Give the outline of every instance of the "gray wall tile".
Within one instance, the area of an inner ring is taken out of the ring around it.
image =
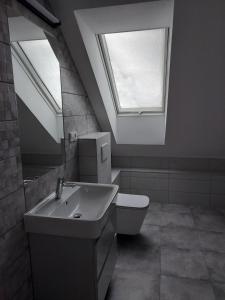
[[[78,158],[78,143],[77,141],[70,143],[70,142],[67,138],[65,141],[65,155],[66,161],[68,161],[76,158],[77,156]]]
[[[170,179],[169,182],[169,190],[172,191],[190,192],[201,193],[210,193],[210,183],[209,181],[191,180],[186,180]]]
[[[153,202],[168,203],[168,191],[162,191],[152,190],[136,189],[132,189],[132,188],[129,190],[131,194],[140,195],[146,195],[151,199],[149,200]]]
[[[79,139],[79,156],[81,157],[85,156],[89,156],[96,157],[97,155],[97,149],[96,140],[94,139]]]
[[[98,182],[98,177],[95,175],[87,176],[89,175],[83,175],[85,176],[81,175],[80,174],[80,178],[79,178],[81,182],[87,182],[94,183]]]
[[[55,191],[56,187],[57,178],[65,176],[64,175],[64,165],[61,166],[53,169],[49,172],[35,180],[25,186],[25,188],[26,210],[30,210],[32,208],[44,198],[54,191]]]
[[[9,43],[9,38],[8,25],[8,21],[6,7],[2,1],[0,4],[0,41],[5,43]]]
[[[152,179],[161,179],[168,180],[168,170],[161,170],[159,169],[154,171],[150,171],[143,169],[133,169],[129,172],[132,178],[133,177],[139,178]]]
[[[169,202],[172,203],[176,203],[189,205],[198,206],[202,206],[209,207],[210,205],[210,194],[192,193],[183,192],[175,191],[169,191]]]
[[[91,157],[85,156],[87,157],[80,157],[79,160],[79,164],[80,176],[88,175],[88,176],[92,175],[96,175],[96,177],[98,173],[97,166],[97,158],[95,157]]]
[[[0,42],[0,81],[9,83],[13,83],[13,75],[12,68],[11,55],[10,46]]]
[[[66,162],[65,170],[65,174],[64,176],[66,180],[71,181],[79,181],[79,170],[78,157],[76,157],[76,158]]]
[[[225,160],[223,159],[210,159],[209,162],[209,167],[211,171],[225,171]]]
[[[14,157],[1,161],[0,162],[0,172],[1,176],[0,187],[0,199],[17,190],[22,184],[22,178],[19,169],[18,161],[16,157]]]
[[[68,139],[68,137],[69,133],[73,131],[77,131],[78,135],[83,135],[88,133],[88,129],[87,116],[85,115],[81,116],[73,116],[64,118],[64,124],[65,138]]]
[[[18,125],[17,121],[6,121],[4,122],[0,122],[0,160],[7,159],[7,158],[15,156],[20,155],[19,140],[19,132]]]
[[[225,176],[222,172],[212,173],[206,171],[202,172],[192,170],[185,171],[178,170],[174,171],[158,169],[149,171],[149,169],[128,168],[124,169],[121,169],[120,176],[120,191],[141,194],[149,194],[154,201],[166,202],[200,206],[216,208],[223,208],[225,205],[225,189],[224,191]],[[119,163],[121,158],[116,157]],[[166,183],[168,180],[168,186]]]
[[[120,186],[122,189],[126,189],[131,187],[131,177],[129,176],[125,176],[121,175],[120,178]]]
[[[115,168],[131,168],[131,158],[129,156],[123,157],[125,156],[112,156],[112,166]]]
[[[208,170],[209,168],[209,160],[207,159],[189,158],[170,158],[169,161],[169,169],[177,170],[175,169],[184,170]]]
[[[212,208],[217,209],[217,208],[221,208],[225,209],[225,194],[211,194],[210,200],[210,204]]]
[[[158,190],[168,190],[168,179],[153,178],[137,177],[133,177],[132,175],[131,180],[131,187],[135,189],[141,189]]]
[[[64,93],[68,93],[80,95],[86,96],[86,93],[80,79],[78,74],[77,73],[63,67],[61,67],[61,84],[62,92]]]
[[[88,133],[96,132],[100,130],[99,124],[98,123],[95,117],[93,116],[95,115],[89,115],[88,113],[87,117]]]
[[[169,171],[169,179],[187,180],[199,180],[203,181],[204,180],[209,181],[211,176],[210,177],[210,172],[206,172],[190,171]]]
[[[13,120],[17,119],[17,103],[13,85],[8,83],[0,82],[0,121],[11,120]]]
[[[213,176],[212,179],[211,187],[213,195],[214,194],[224,194],[225,196],[225,176],[221,177],[223,176],[217,177]]]
[[[150,157],[131,157],[131,167],[134,168],[141,168],[158,169],[168,169],[168,159],[166,158],[160,158],[154,157],[156,158]]]
[[[2,235],[13,227],[23,219],[23,215],[25,211],[24,192],[24,190],[22,186],[20,189],[15,192],[0,200],[0,236]]]
[[[82,115],[93,114],[93,112],[92,108],[89,103],[88,99],[86,96],[82,96],[73,94],[64,93],[62,94],[63,100],[63,114],[65,117],[72,116],[78,116]]]

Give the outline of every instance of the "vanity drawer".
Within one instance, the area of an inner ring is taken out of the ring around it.
[[[104,263],[109,251],[112,244],[113,239],[115,234],[114,228],[112,224],[111,219],[109,219],[101,235],[96,244],[96,255],[97,273],[97,278],[98,278],[102,269]]]
[[[116,262],[117,256],[117,244],[116,235],[115,235],[105,262],[101,273],[98,282],[98,300],[104,300],[109,284],[111,280]]]

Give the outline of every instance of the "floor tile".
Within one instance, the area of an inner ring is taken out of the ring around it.
[[[165,211],[160,211],[162,212],[156,211],[148,211],[143,224],[147,224],[161,226],[179,226],[190,227],[190,228],[194,227],[194,221],[192,215],[188,213],[180,213],[169,211],[171,212]]]
[[[186,279],[164,276],[161,277],[160,292],[160,300],[212,300],[216,300],[214,294],[213,289],[210,283],[206,281],[198,280]]]
[[[208,266],[210,276],[213,281],[224,282],[225,284],[225,254],[221,254],[214,252],[205,252],[204,254],[206,262],[207,268]]]
[[[209,279],[209,274],[202,254],[200,251],[192,250],[184,250],[173,248],[169,248],[165,247],[161,249],[161,273],[164,275],[169,275],[186,278],[199,279]]]
[[[191,214],[184,213],[166,212],[162,212],[161,215],[161,226],[182,226],[192,228],[194,227],[194,222]]]
[[[213,283],[213,286],[216,300],[224,300],[225,298],[225,284],[217,283]]]
[[[117,270],[111,283],[105,300],[159,300],[159,282],[160,284],[159,276],[149,276],[149,274],[144,272],[132,271],[127,272],[120,269],[121,270]]]
[[[225,233],[221,233],[205,231],[199,231],[199,235],[200,245],[201,249],[205,250],[214,251],[222,253],[225,253]]]
[[[127,248],[119,248],[119,253],[116,266],[124,270],[138,270],[148,272],[149,274],[153,274],[156,275],[160,273],[160,250],[158,249],[152,249],[154,250],[149,249],[149,246],[143,245],[141,246],[137,245],[133,245],[133,247]]]
[[[183,249],[200,249],[199,234],[199,232],[192,229],[187,228],[183,227],[162,227],[161,230],[161,246],[166,246],[178,248]]]
[[[218,215],[212,215],[200,214],[194,216],[194,220],[196,227],[197,228],[202,230],[218,232],[225,232],[225,220],[224,216]]]
[[[174,204],[170,203],[171,204],[162,204],[162,211],[172,212],[181,213],[190,213],[191,211],[190,207],[185,205],[178,204]]]
[[[107,296],[106,300],[152,300],[225,300],[225,220],[224,216],[220,210],[213,210],[189,207],[184,205],[155,203],[151,203],[139,235],[133,236],[118,235],[118,247],[119,253],[115,271],[115,275]],[[159,296],[159,278],[160,274],[162,279],[160,292],[161,298]]]

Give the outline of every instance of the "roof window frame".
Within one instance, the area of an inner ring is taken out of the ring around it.
[[[170,27],[151,27],[153,28],[137,29],[114,32],[110,32],[95,34],[98,46],[105,72],[111,94],[113,102],[117,116],[138,116],[153,115],[164,114],[166,109],[166,89],[168,82],[168,67],[169,47]],[[156,30],[159,29],[165,29],[165,42],[163,62],[163,82],[162,103],[162,107],[141,107],[141,109],[135,108],[121,108],[119,102],[119,97],[117,89],[114,75],[112,67],[110,60],[110,55],[109,55],[107,43],[104,36],[105,34],[116,33],[131,32],[135,32],[149,30]]]
[[[24,42],[22,41],[14,41],[16,42],[11,42],[11,48],[12,54],[18,62],[22,67],[27,75],[33,83],[34,86],[37,90],[41,96],[52,110],[58,115],[62,115],[62,108],[60,107],[50,91],[38,73],[30,60],[27,56],[20,44],[20,42]],[[61,93],[61,98],[62,96],[62,91]],[[37,39],[40,40],[42,39]]]

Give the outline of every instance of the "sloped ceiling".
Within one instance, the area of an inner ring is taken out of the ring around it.
[[[189,0],[175,0],[175,6],[172,50],[169,99],[166,139],[166,146],[117,145],[113,143],[113,155],[158,156],[216,157],[225,157],[225,86],[224,82],[225,74],[225,39],[223,39],[225,28],[225,19],[222,14],[225,10],[225,2],[221,0]],[[87,91],[91,99],[101,99],[96,81],[74,17],[74,10],[76,9],[134,3],[139,1],[112,0],[108,1],[102,0],[67,0],[66,3],[59,0],[50,0],[54,13],[62,20],[62,29],[73,58],[79,70],[79,56],[85,57],[85,72],[81,73],[84,84],[87,79],[93,82]],[[100,101],[92,102],[99,122],[104,131],[111,130],[104,108]]]

